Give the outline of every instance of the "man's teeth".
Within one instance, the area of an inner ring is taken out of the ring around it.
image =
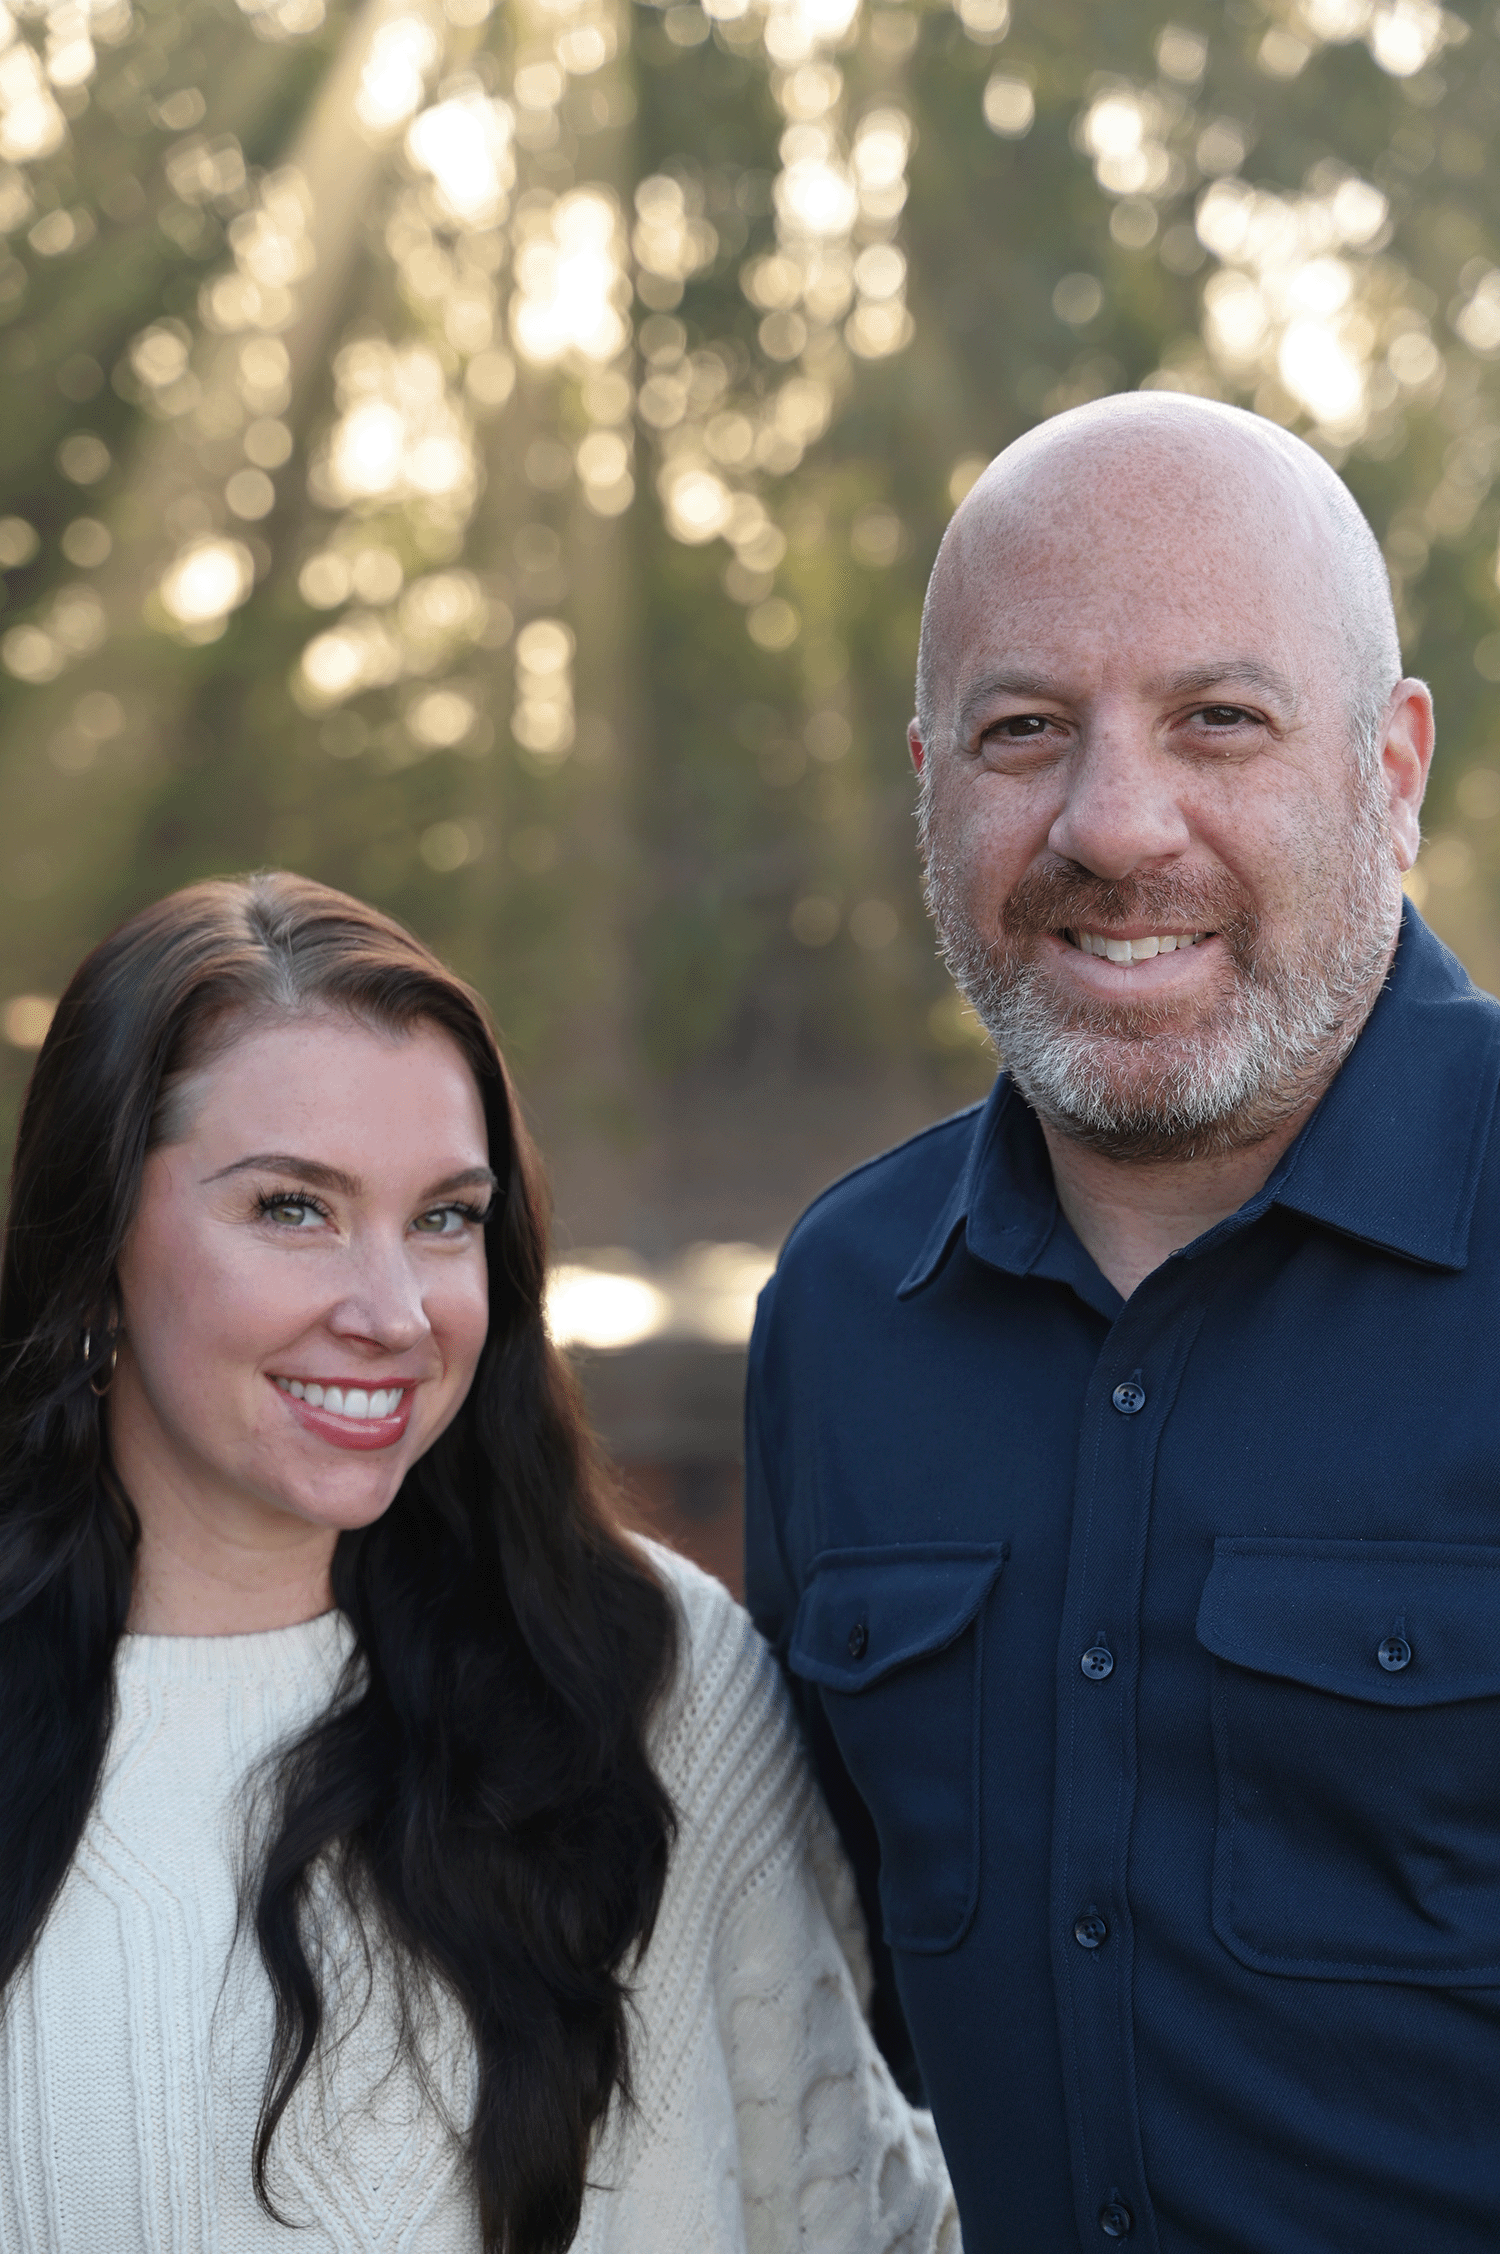
[[[1191,947],[1209,935],[1202,931],[1153,935],[1133,940],[1114,938],[1101,933],[1077,930],[1070,935],[1082,951],[1119,963],[1150,959],[1157,955]]]
[[[403,1388],[395,1387],[370,1391],[360,1388],[344,1389],[278,1377],[274,1380],[279,1389],[312,1406],[352,1420],[369,1420],[393,1415],[402,1400]]]

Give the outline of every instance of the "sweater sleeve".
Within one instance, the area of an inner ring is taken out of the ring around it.
[[[702,1902],[704,1917],[692,1920],[708,1945],[712,2054],[733,2121],[745,2254],[960,2254],[956,2209],[931,2117],[907,2105],[866,2025],[870,1972],[862,1919],[849,1867],[812,1781],[780,1671],[747,1618],[717,1583],[657,1551],[657,1562],[678,1593],[687,1629],[687,1660],[660,1749],[662,1772],[680,1807],[679,1878]]]

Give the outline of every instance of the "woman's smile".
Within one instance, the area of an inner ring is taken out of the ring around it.
[[[323,1382],[277,1376],[272,1381],[303,1429],[336,1446],[361,1450],[381,1449],[395,1444],[404,1436],[411,1414],[414,1385],[410,1380],[371,1387],[367,1381]]]

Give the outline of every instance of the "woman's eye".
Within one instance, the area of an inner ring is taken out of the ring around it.
[[[259,1214],[279,1228],[300,1231],[320,1226],[325,1217],[321,1208],[309,1198],[293,1196],[264,1196],[258,1202]]]
[[[437,1236],[455,1237],[464,1233],[467,1228],[481,1224],[486,1216],[478,1207],[461,1204],[438,1206],[418,1216],[413,1225],[417,1232]]]

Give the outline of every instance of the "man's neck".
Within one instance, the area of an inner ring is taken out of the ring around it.
[[[1123,1160],[1107,1157],[1042,1121],[1059,1201],[1077,1236],[1107,1279],[1126,1298],[1170,1255],[1234,1213],[1262,1187],[1315,1108],[1316,1097],[1264,1139],[1247,1148],[1218,1155],[1182,1160]]]

